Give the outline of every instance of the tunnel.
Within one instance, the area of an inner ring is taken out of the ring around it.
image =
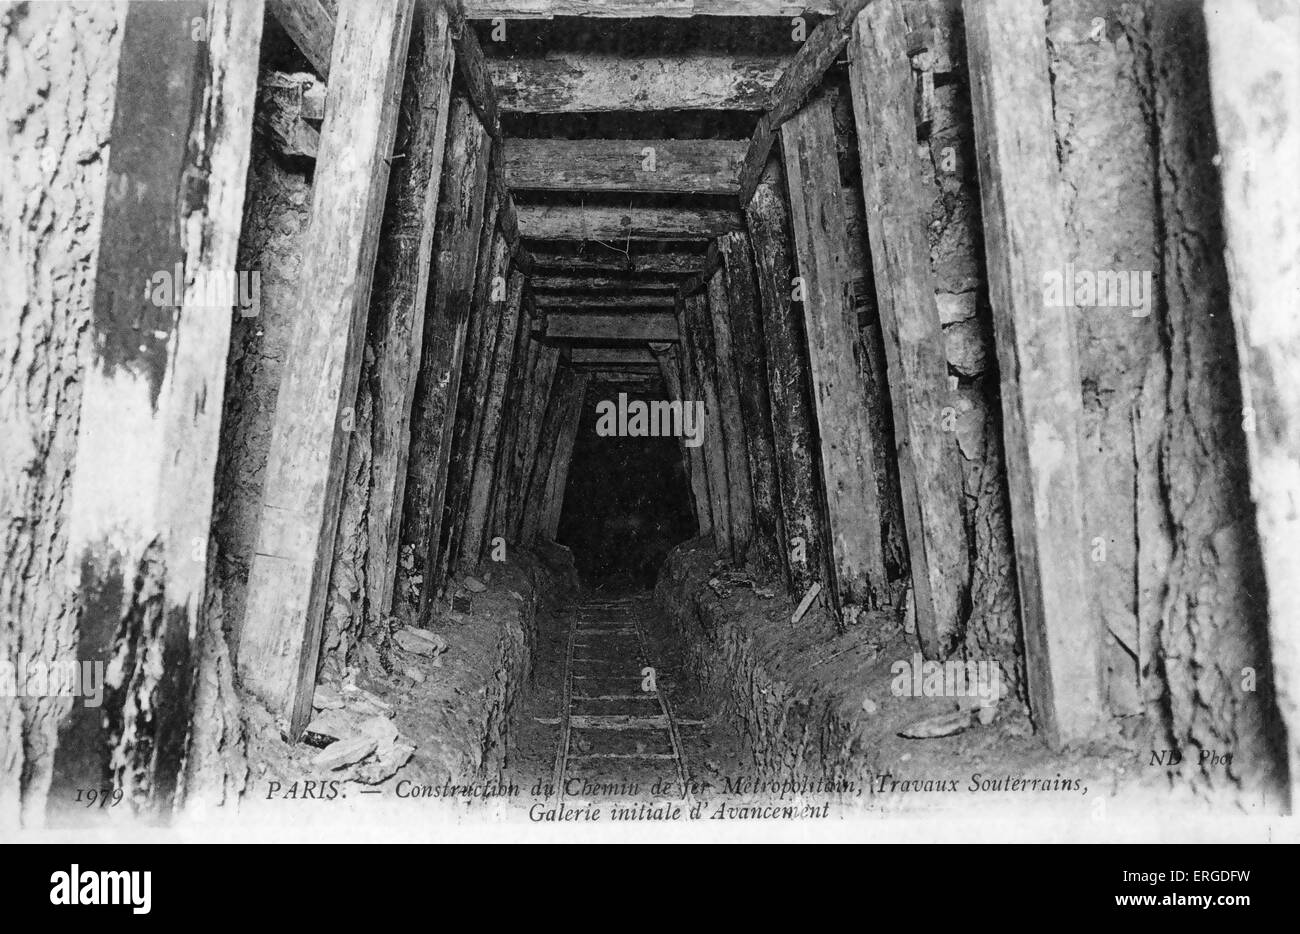
[[[12,35],[42,34],[108,91],[49,124],[59,147],[14,117],[7,132],[56,195],[22,215],[30,293],[14,316],[44,349],[17,351],[0,396],[31,417],[6,560],[17,624],[3,636],[52,665],[76,657],[105,665],[104,709],[34,700],[12,714],[23,751],[0,761],[1,822],[62,825],[91,818],[67,803],[85,782],[109,775],[142,817],[228,806],[256,822],[299,780],[338,782],[381,803],[434,802],[543,824],[601,810],[612,821],[805,821],[856,815],[1020,814],[1085,820],[1099,797],[1122,814],[1286,813],[1297,780],[1294,517],[1297,331],[1268,297],[1294,287],[1294,129],[1269,124],[1249,27],[1199,3],[984,0],[600,0],[216,0],[194,48],[158,44],[188,23],[185,4],[128,3],[59,18],[33,4],[0,23]],[[13,106],[47,117],[49,94],[35,89]]]

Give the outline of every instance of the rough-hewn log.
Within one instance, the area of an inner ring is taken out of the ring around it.
[[[491,73],[473,30],[462,27],[456,32],[456,71],[461,83],[485,130],[495,140],[499,140],[501,136],[497,102],[493,86]]]
[[[679,284],[676,280],[663,278],[653,279],[641,279],[628,277],[560,275],[535,275],[529,280],[534,291],[617,290],[628,292],[647,291],[660,291],[675,292]]]
[[[517,541],[526,542],[524,535],[524,518],[529,509],[528,492],[537,459],[547,407],[554,390],[559,359],[559,348],[532,342],[530,346],[533,353],[525,404],[520,410],[520,428],[511,483],[513,498],[509,505],[509,527],[511,536]]]
[[[1089,617],[1086,595],[1078,465],[1078,438],[1081,410],[1074,322],[1064,307],[1044,306],[1043,271],[1058,266],[1064,250],[1045,28],[1041,9],[1012,0],[984,0],[964,6],[989,289],[999,364],[1008,479],[1031,704],[1038,724],[1052,744],[1089,737],[1101,716],[1098,636]]]
[[[672,294],[638,294],[634,293],[610,294],[558,293],[538,290],[534,287],[534,301],[537,307],[544,310],[572,308],[633,309],[674,308],[675,299]]]
[[[489,547],[492,539],[499,536],[504,540],[509,534],[509,503],[515,495],[512,487],[515,453],[517,448],[523,412],[526,406],[527,379],[535,348],[530,332],[530,312],[528,299],[522,295],[517,316],[515,344],[511,354],[511,362],[505,397],[502,403],[501,438],[497,444],[491,484],[491,500],[488,512],[485,536]]]
[[[911,95],[913,81],[906,43],[907,27],[897,0],[879,0],[860,13],[849,47],[850,74],[873,271],[890,386],[896,449],[909,552],[917,627],[924,647],[932,656],[945,657],[959,634],[969,582],[969,557],[961,513],[962,471],[955,433],[944,431],[944,407],[955,402],[950,393],[926,227],[930,204],[921,187],[914,147],[915,125]]]
[[[633,364],[645,364],[658,365],[654,354],[647,347],[574,347],[571,352],[570,360],[572,364],[610,365]]]
[[[734,194],[738,191],[738,173],[746,151],[746,143],[732,140],[512,139],[506,142],[506,178],[511,189],[585,191],[682,192]]]
[[[259,131],[265,135],[275,150],[285,156],[315,159],[318,153],[320,133],[316,124],[323,120],[326,84],[308,73],[286,74],[281,72],[264,71],[259,80],[257,108],[255,118]]]
[[[439,539],[453,430],[485,203],[490,140],[466,98],[455,97],[450,108],[446,163],[438,211],[432,288],[427,299],[424,342],[411,419],[411,441],[401,537],[402,549],[413,548],[417,566],[423,571],[430,549],[436,550]],[[432,581],[423,580],[419,612],[424,613]],[[399,601],[406,588],[398,588]]]
[[[793,590],[801,594],[823,575],[825,566],[823,522],[819,507],[813,447],[813,415],[810,384],[799,309],[792,303],[793,267],[788,211],[780,182],[780,170],[774,159],[745,209],[756,266],[767,369],[767,382],[771,392],[771,417],[776,455],[775,460],[786,539],[783,550]]]
[[[701,447],[697,445],[691,446],[686,445],[685,438],[679,437],[679,448],[689,480],[692,494],[692,500],[699,535],[709,535],[712,531],[712,524],[706,475]],[[658,363],[669,401],[677,401],[685,405],[690,400],[685,396],[679,345],[664,343],[652,343],[650,349]]]
[[[628,254],[612,251],[604,247],[594,247],[589,254],[577,256],[530,250],[535,271],[548,270],[562,271],[568,274],[589,271],[642,275],[689,274],[699,271],[707,260],[703,254],[685,253],[658,253]]]
[[[331,65],[331,53],[335,32],[335,24],[333,15],[320,0],[266,0],[266,8],[272,14],[322,79],[328,79]]]
[[[391,611],[400,537],[410,441],[411,414],[424,337],[424,323],[447,129],[454,53],[445,13],[437,6],[423,17],[405,82],[395,153],[405,156],[392,162],[389,201],[381,233],[380,260],[375,272],[370,325],[376,348],[370,489],[368,510],[367,594],[371,619],[380,619]]]
[[[378,3],[344,0],[340,3],[326,116],[313,188],[311,219],[305,241],[314,245],[304,256],[301,271],[301,298],[282,378],[268,456],[256,553],[250,570],[239,660],[242,682],[275,712],[288,718],[294,735],[302,729],[310,713],[347,448],[344,411],[355,402],[370,292],[410,32],[413,4],[407,0]]]
[[[749,555],[762,570],[786,576],[787,566],[781,554],[785,547],[779,504],[770,397],[766,377],[766,364],[753,255],[747,234],[736,232],[720,237],[718,243],[723,265],[730,316],[731,344],[751,480],[754,529]]]
[[[770,91],[781,75],[782,61],[774,58],[744,58],[720,56],[699,56],[668,58],[631,58],[603,55],[564,54],[544,59],[490,59],[487,64],[502,112],[533,113],[688,110],[764,110]]]
[[[856,311],[850,299],[851,276],[847,260],[848,236],[837,161],[835,136],[830,103],[820,96],[786,122],[781,131],[791,210],[791,221],[802,283],[804,319],[817,422],[835,579],[834,593],[839,605],[874,606],[887,591],[871,433],[866,407],[864,378],[856,359],[857,328]]]
[[[712,328],[714,370],[720,415],[716,425],[722,431],[727,465],[729,507],[733,554],[737,561],[744,561],[753,535],[753,507],[750,468],[744,422],[741,409],[739,376],[734,355],[730,318],[731,310],[723,273],[719,268],[712,277],[707,290],[707,322]]]
[[[522,538],[525,543],[535,542],[542,538],[553,539],[554,527],[562,501],[568,467],[589,376],[566,367],[560,367],[542,420],[537,452],[529,480],[523,512]]]
[[[1300,17],[1294,5],[1273,5],[1256,0],[1224,8],[1205,6],[1215,118],[1218,127],[1231,306],[1237,333],[1251,470],[1251,486],[1268,584],[1272,662],[1278,707],[1287,729],[1292,801],[1300,800],[1300,639],[1295,622],[1300,616],[1300,514],[1294,506],[1300,479],[1300,322],[1294,303],[1300,289],[1300,193],[1294,184],[1294,167],[1300,163],[1300,128],[1293,117],[1300,112]]]
[[[590,378],[590,374],[576,373],[572,389],[565,398],[555,446],[549,460],[545,491],[541,511],[542,518],[539,532],[547,541],[554,541],[557,535],[573,452]]]
[[[721,554],[734,557],[731,496],[722,413],[719,401],[717,367],[711,323],[706,299],[702,294],[684,297],[680,303],[679,322],[687,359],[692,370],[693,385],[697,393],[696,399],[704,403],[703,446],[712,520],[716,545]]]
[[[499,442],[503,406],[519,332],[518,322],[525,277],[516,271],[511,277],[491,358],[480,369],[490,375],[479,398],[483,412],[480,430],[478,434],[459,552],[459,567],[471,572],[482,556]]]
[[[830,14],[837,10],[832,0],[809,0],[803,3],[790,0],[464,0],[465,16],[474,19],[548,19],[559,16],[626,18],[707,16],[784,17],[805,13]]]
[[[712,208],[622,208],[602,206],[546,206],[526,204],[516,206],[521,235],[527,238],[553,240],[605,240],[617,242],[629,239],[669,240],[705,240],[740,227],[741,221],[736,211]]]
[[[674,341],[678,339],[678,326],[673,315],[665,313],[643,312],[633,312],[618,314],[596,314],[553,312],[546,316],[546,337],[565,340],[636,341]]]
[[[232,307],[241,302],[237,292],[214,308],[206,285],[214,281],[233,290],[251,138],[263,17],[260,3],[131,4],[126,10],[87,348],[92,352],[82,377],[80,431],[68,497],[67,567],[76,569],[76,624],[72,647],[24,645],[26,653],[66,651],[65,659],[105,666],[103,706],[69,703],[62,711],[48,804],[53,812],[72,806],[77,789],[112,783],[138,811],[169,818],[179,801],[195,690],[204,691],[204,666],[206,564]],[[210,16],[206,43],[177,42],[195,15]],[[49,741],[35,733],[0,741],[0,746]],[[0,820],[18,803],[0,800]],[[1,755],[22,759],[22,749],[9,747]],[[6,524],[22,525],[21,515],[5,515]]]

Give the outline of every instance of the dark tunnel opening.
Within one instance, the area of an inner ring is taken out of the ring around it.
[[[669,551],[698,532],[679,440],[672,437],[603,436],[597,433],[599,404],[606,400],[617,406],[622,393],[628,405],[666,399],[661,383],[638,387],[623,383],[592,381],[584,401],[563,502],[557,540],[571,549],[582,582],[589,588],[613,593],[651,589]]]

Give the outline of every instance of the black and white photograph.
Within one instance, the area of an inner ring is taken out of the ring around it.
[[[1252,844],[1300,842],[1300,5],[1296,0],[15,0],[0,9],[0,841],[73,844],[330,842]],[[1147,857],[1110,864],[1086,897],[1117,912],[1130,893],[1235,919],[1251,903],[1244,862]],[[111,886],[112,859],[71,857],[31,897],[42,904],[147,906],[147,878]]]

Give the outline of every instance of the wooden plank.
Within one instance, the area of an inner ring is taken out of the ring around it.
[[[268,455],[257,545],[249,576],[239,662],[242,683],[276,713],[287,718],[294,736],[304,727],[310,712],[349,435],[342,427],[343,412],[356,398],[372,279],[414,5],[408,0],[387,0],[381,3],[341,0],[331,65],[332,76],[305,242],[314,245],[303,257],[299,306],[286,357]]]
[[[533,289],[539,291],[569,291],[586,289],[593,290],[655,291],[675,292],[678,286],[678,280],[665,278],[642,279],[623,276],[535,275],[530,278],[530,283]]]
[[[487,65],[502,113],[642,112],[672,110],[728,110],[763,111],[767,105],[769,93],[779,78],[784,63],[778,58],[718,56],[702,56],[655,58],[630,58],[621,56],[565,53],[542,59],[489,59]]]
[[[528,492],[538,455],[547,408],[556,383],[559,359],[559,348],[552,346],[545,346],[533,342],[531,346],[535,352],[530,374],[529,392],[526,400],[527,408],[521,410],[521,428],[511,484],[515,496],[510,504],[509,526],[514,540],[525,543],[523,528],[528,502]]]
[[[557,535],[576,438],[581,422],[581,416],[591,376],[584,373],[577,373],[563,413],[555,449],[550,459],[540,532],[548,541],[554,541]]]
[[[676,341],[678,337],[677,323],[673,315],[664,313],[638,312],[611,315],[556,312],[546,315],[546,336],[553,339],[632,341]]]
[[[792,589],[801,596],[824,572],[824,535],[814,463],[814,418],[800,310],[792,301],[793,261],[789,230],[789,213],[780,182],[780,168],[773,159],[746,207],[747,224],[753,248],[759,293],[768,387],[771,393],[771,417],[776,455],[775,461],[786,540],[784,553]]]
[[[708,487],[713,534],[718,552],[725,557],[733,557],[732,521],[724,437],[722,433],[716,379],[716,371],[706,301],[702,295],[691,295],[680,301],[679,320],[683,338],[684,358],[691,371],[694,398],[703,402],[705,411],[702,450]]]
[[[375,270],[370,327],[376,338],[377,357],[369,500],[368,510],[367,596],[372,620],[390,614],[397,566],[410,444],[411,417],[424,337],[424,327],[447,128],[454,55],[445,12],[437,6],[421,20],[403,90],[402,109],[394,151],[405,156],[392,162],[388,208],[381,231],[380,262]]]
[[[684,438],[679,437],[679,446],[689,480],[692,494],[692,502],[697,522],[698,535],[709,535],[712,531],[708,489],[702,451],[699,445],[687,446]],[[648,346],[658,362],[669,400],[680,402],[684,405],[689,401],[684,394],[679,345],[667,343],[653,343]]]
[[[746,142],[729,140],[511,139],[506,142],[505,175],[511,189],[648,192],[682,192],[734,194],[738,191],[738,173],[746,151]]]
[[[1295,166],[1300,163],[1300,129],[1293,119],[1278,121],[1278,114],[1300,114],[1300,18],[1294,5],[1274,6],[1254,0],[1223,9],[1207,4],[1205,12],[1215,118],[1218,126],[1231,305],[1238,340],[1251,472],[1251,487],[1268,585],[1271,660],[1279,711],[1287,729],[1292,801],[1300,800],[1300,641],[1294,621],[1300,617],[1300,513],[1294,506],[1300,483],[1300,323],[1293,303],[1300,292],[1300,224],[1300,194],[1292,182]]]
[[[27,646],[28,654],[104,665],[105,696],[99,708],[68,701],[58,728],[49,801],[62,807],[73,801],[74,789],[112,784],[137,813],[168,821],[181,783],[197,687],[191,673],[204,661],[206,569],[232,307],[208,307],[205,284],[220,279],[233,287],[248,167],[263,20],[261,3],[226,0],[209,3],[130,4],[125,11],[93,300],[86,341],[79,432],[67,503],[67,568],[75,568],[71,645]],[[176,41],[200,15],[210,28],[205,42]],[[140,289],[141,283],[169,283],[169,298]],[[216,672],[202,667],[198,678],[216,678]],[[19,526],[22,517],[7,514],[5,521]]]
[[[831,14],[837,10],[832,0],[713,0],[463,0],[466,18],[483,20],[504,19],[550,19],[557,16],[612,18],[671,17],[706,16],[789,17],[804,13]]]
[[[502,404],[501,439],[497,447],[491,486],[491,499],[487,522],[487,548],[492,545],[491,539],[500,536],[504,541],[511,533],[509,522],[509,503],[516,495],[512,485],[516,450],[518,446],[524,411],[527,407],[528,377],[536,346],[530,332],[530,305],[527,296],[522,294],[505,400]],[[494,559],[500,553],[493,553]]]
[[[719,416],[715,423],[723,438],[728,480],[728,494],[733,555],[738,562],[744,562],[753,534],[753,505],[750,468],[740,398],[740,387],[733,347],[730,319],[731,311],[723,273],[720,269],[715,272],[708,285],[707,322],[712,330],[715,385],[719,404]]]
[[[606,309],[674,308],[675,297],[671,294],[608,294],[560,293],[539,291],[534,287],[534,301],[537,307],[544,310],[574,308],[579,309],[597,308]]]
[[[531,543],[549,538],[553,541],[552,518],[560,508],[555,499],[563,500],[563,483],[567,478],[568,464],[589,376],[566,367],[559,367],[553,389],[546,406],[538,441],[538,449],[529,481],[523,509],[522,542]]]
[[[411,441],[401,537],[402,549],[413,548],[417,565],[423,572],[430,550],[437,551],[463,358],[485,205],[490,141],[467,99],[455,96],[449,113],[447,153],[438,212],[432,280],[435,284],[427,298],[424,340],[411,420]],[[426,598],[431,585],[421,589],[421,613],[427,606]]]
[[[582,255],[559,254],[536,250],[531,250],[535,271],[550,270],[562,271],[568,274],[589,271],[597,272],[624,273],[631,275],[676,275],[697,272],[707,259],[703,254],[666,252],[661,253],[626,254],[595,246],[589,253]]]
[[[827,508],[837,605],[873,607],[887,591],[873,453],[863,377],[856,360],[857,316],[849,294],[851,276],[847,260],[847,231],[830,103],[823,95],[786,122],[781,131],[793,232],[804,295],[803,310]]]
[[[275,71],[265,71],[260,75],[255,120],[257,128],[277,152],[285,156],[315,159],[318,153],[320,132],[316,124],[323,120],[326,85],[308,73],[288,74]]]
[[[266,10],[272,14],[322,79],[328,81],[335,31],[334,17],[320,0],[266,0]]]
[[[482,557],[498,449],[504,402],[519,331],[519,319],[525,279],[521,273],[515,272],[511,275],[491,360],[481,368],[490,374],[482,395],[482,424],[478,435],[459,553],[459,566],[466,571],[473,571]]]
[[[491,73],[473,30],[461,27],[455,34],[456,56],[456,71],[461,84],[487,133],[495,140],[501,139],[501,133],[497,102],[493,86]]]
[[[521,235],[527,238],[549,240],[605,240],[619,242],[630,239],[667,240],[704,240],[738,228],[742,222],[737,212],[728,209],[706,208],[620,208],[604,206],[548,206],[524,204],[516,206]]]
[[[641,364],[658,365],[655,357],[647,347],[572,347],[570,359],[572,364],[619,365],[624,364]]]
[[[989,289],[1001,382],[1004,436],[1030,699],[1036,722],[1053,745],[1089,737],[1101,718],[1099,636],[1089,619],[1078,469],[1078,433],[1082,408],[1075,344],[1075,322],[1065,308],[1043,306],[1042,270],[1059,267],[1064,248],[1051,87],[1043,11],[1015,0],[984,0],[964,6]]]
[[[785,547],[776,476],[776,454],[773,440],[771,402],[766,377],[766,360],[753,255],[748,236],[742,231],[722,236],[718,241],[728,300],[735,375],[738,381],[739,402],[750,471],[754,528],[749,557],[764,573],[786,576],[788,567],[781,554]]]
[[[929,656],[946,657],[959,638],[969,586],[969,557],[962,515],[962,467],[954,433],[944,431],[943,410],[956,402],[948,386],[948,370],[931,266],[927,227],[931,200],[919,177],[914,142],[916,128],[911,95],[914,84],[906,47],[907,26],[897,0],[879,0],[860,14],[849,46],[851,83],[872,262],[894,416],[893,421],[918,633]]]

